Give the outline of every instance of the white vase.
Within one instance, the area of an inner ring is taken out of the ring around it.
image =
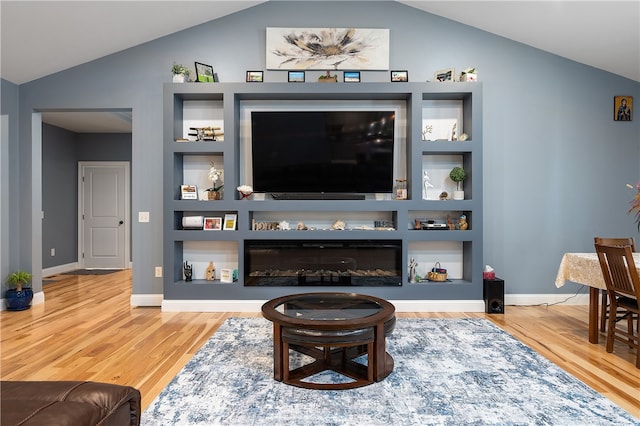
[[[173,82],[176,83],[184,83],[185,81],[185,76],[182,74],[174,74],[173,77]]]
[[[453,190],[453,199],[456,200],[464,200],[464,191],[459,190],[455,190],[454,192]]]

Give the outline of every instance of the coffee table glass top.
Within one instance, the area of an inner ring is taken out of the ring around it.
[[[297,297],[287,300],[279,304],[274,307],[276,311],[288,317],[307,320],[330,321],[364,318],[377,314],[384,308],[375,301],[359,297],[355,295],[312,294],[306,295],[302,294]]]

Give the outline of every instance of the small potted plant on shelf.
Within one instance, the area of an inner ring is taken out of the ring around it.
[[[474,68],[469,68],[462,71],[460,77],[459,81],[464,82],[468,82],[477,81],[477,76],[476,69]]]
[[[174,62],[172,67],[173,81],[175,83],[182,83],[189,80],[188,79],[190,75],[190,70],[186,67],[180,64]]]
[[[335,82],[339,81],[337,80],[338,78],[336,74],[332,75],[330,70],[327,70],[325,75],[320,75],[318,79],[318,82]]]
[[[225,184],[215,185],[220,179],[222,175],[222,171],[217,169],[216,168],[214,163],[212,161],[208,176],[208,177],[212,182],[212,186],[205,190],[208,194],[208,200],[221,200],[221,190]]]
[[[464,192],[462,189],[462,181],[466,178],[466,174],[465,170],[461,167],[454,167],[450,172],[449,176],[452,181],[456,182],[457,187],[455,191],[453,191],[453,200],[464,200]]]
[[[5,293],[5,298],[7,310],[24,310],[30,308],[33,297],[33,291],[30,284],[32,276],[31,273],[24,271],[17,271],[10,274],[7,279],[7,283],[9,287]]]

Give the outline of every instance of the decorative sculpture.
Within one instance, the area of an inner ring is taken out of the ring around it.
[[[210,261],[206,271],[206,279],[207,281],[211,281],[214,280],[215,276],[215,267],[212,261]]]
[[[193,265],[189,265],[187,260],[184,263],[184,270],[185,280],[186,282],[190,282],[192,281],[193,269]]]
[[[434,187],[430,182],[430,178],[426,169],[423,172],[423,193],[422,198],[425,200],[429,199],[428,198],[427,190]]]
[[[409,282],[412,283],[416,283],[416,269],[418,265],[418,264],[413,257],[410,259],[409,270]]]

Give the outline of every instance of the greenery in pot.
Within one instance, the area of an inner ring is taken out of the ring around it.
[[[10,288],[15,289],[21,292],[23,287],[30,288],[30,282],[32,277],[31,273],[24,271],[17,271],[10,274],[7,279],[7,282]]]
[[[458,191],[461,191],[461,182],[465,179],[466,175],[466,174],[465,170],[461,167],[454,167],[450,172],[449,177],[450,177],[452,181],[456,182]]]
[[[184,78],[188,78],[190,75],[190,70],[186,67],[181,64],[178,64],[174,62],[171,70],[173,75],[182,75],[186,77]]]

